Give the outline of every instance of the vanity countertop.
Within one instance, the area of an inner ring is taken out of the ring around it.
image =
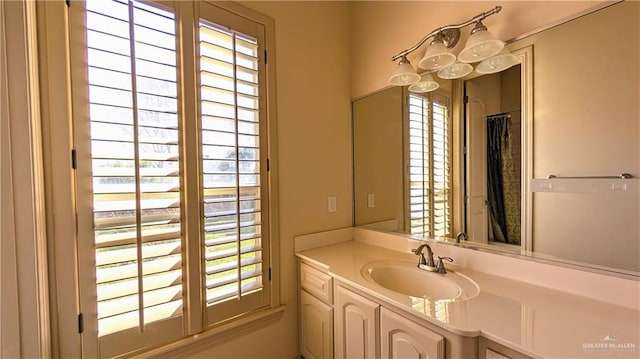
[[[361,268],[367,263],[378,260],[402,260],[417,261],[417,257],[408,252],[396,251],[357,241],[347,241],[296,253],[299,258],[325,270],[336,279],[378,298],[382,302],[414,315],[420,320],[425,320],[456,334],[466,336],[482,336],[535,358],[640,358],[640,311],[603,302],[498,276],[471,270],[448,263],[446,268],[463,274],[474,280],[480,288],[479,294],[473,298],[461,301],[434,301],[402,295],[369,282],[361,274]]]

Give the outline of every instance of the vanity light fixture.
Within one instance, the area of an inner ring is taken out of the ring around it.
[[[465,63],[472,63],[482,61],[500,52],[504,46],[504,42],[496,39],[493,36],[482,23],[481,21],[478,21],[472,30],[465,47],[458,55],[458,61]]]
[[[459,37],[459,30],[456,29],[457,33],[453,39],[455,39],[454,43],[450,42],[445,46],[443,32],[439,32],[426,50],[425,54],[418,64],[419,68],[427,70],[438,70],[456,61],[456,56],[449,50],[449,46],[454,47]]]
[[[440,87],[439,83],[435,81],[431,73],[426,73],[428,74],[423,75],[419,81],[409,86],[409,91],[416,93],[421,93],[433,91]]]
[[[389,80],[390,85],[401,86],[410,85],[409,90],[413,92],[426,92],[436,90],[439,86],[430,73],[420,76],[408,60],[407,56],[422,46],[428,39],[433,38],[423,57],[418,64],[419,68],[433,72],[437,71],[439,77],[445,79],[453,79],[462,78],[474,70],[470,63],[480,62],[481,71],[493,71],[498,72],[513,65],[515,56],[509,58],[510,53],[500,53],[505,45],[503,41],[495,39],[482,22],[486,18],[501,11],[501,5],[490,10],[482,13],[460,24],[448,25],[435,29],[421,39],[417,44],[410,48],[402,51],[392,57],[392,61],[400,60],[396,70]],[[472,24],[475,24],[464,48],[457,57],[450,50],[456,45],[460,37],[460,29]],[[494,70],[504,66],[507,66],[499,70]]]
[[[411,63],[407,59],[403,54],[397,68],[393,75],[390,77],[389,82],[392,85],[399,86],[410,85],[415,83],[420,80],[421,76],[417,74]]]
[[[517,64],[519,59],[514,55],[508,50],[508,49],[504,48],[496,55],[488,58],[479,63],[476,67],[476,72],[483,74],[491,74],[500,72],[509,68]]]
[[[456,62],[442,69],[437,73],[440,78],[445,79],[454,79],[461,78],[467,75],[473,71],[473,67],[468,63]]]

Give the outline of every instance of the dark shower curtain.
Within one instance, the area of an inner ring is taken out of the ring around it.
[[[505,212],[503,173],[503,159],[504,147],[509,145],[510,123],[510,116],[489,116],[487,119],[487,166],[488,186],[489,232],[493,234],[493,240],[505,243],[510,243],[507,232],[507,224]]]

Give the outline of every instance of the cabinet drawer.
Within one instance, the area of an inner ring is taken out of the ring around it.
[[[530,359],[532,358],[507,347],[489,340],[483,337],[479,337],[479,349],[480,359]]]
[[[311,267],[308,265],[301,263],[300,266],[300,280],[302,288],[319,299],[328,304],[332,304],[333,293],[332,284],[332,279],[329,275]]]

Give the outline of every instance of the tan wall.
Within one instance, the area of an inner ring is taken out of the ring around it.
[[[438,27],[465,21],[478,14],[492,9],[498,3],[487,1],[364,1],[353,3],[352,30],[352,85],[351,89],[352,97],[355,98],[387,86],[388,79],[398,65],[390,60],[392,56],[418,42],[424,35]],[[503,3],[501,12],[486,19],[484,23],[496,38],[506,41],[528,32],[569,17],[573,14],[598,7],[605,1],[508,1]],[[425,51],[424,47],[409,56],[409,60],[416,65]],[[462,39],[453,51],[461,50],[472,26],[462,30]]]
[[[298,354],[297,303],[297,271],[292,238],[298,235],[351,226],[352,222],[352,184],[349,46],[349,6],[339,2],[269,2],[241,2],[240,4],[275,19],[276,35],[275,44],[278,126],[280,210],[280,259],[282,303],[288,307],[278,323],[202,352],[194,353],[193,357],[238,358],[279,358],[292,359]],[[327,196],[337,196],[337,212],[327,213]]]

